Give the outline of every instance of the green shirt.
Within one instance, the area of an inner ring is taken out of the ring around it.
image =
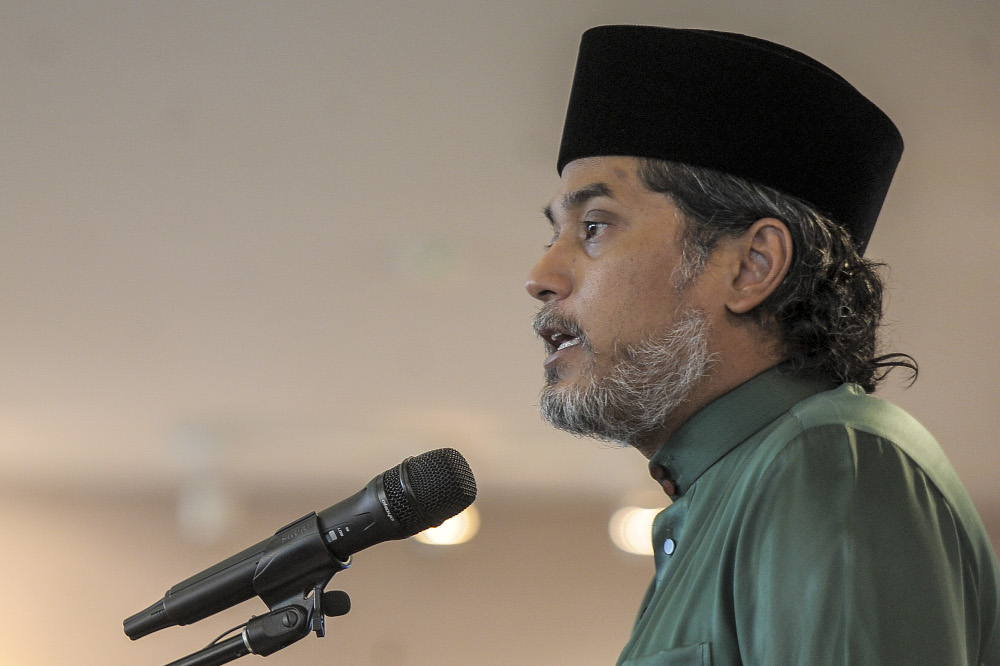
[[[983,525],[965,489],[934,438],[908,414],[852,385],[834,386],[790,376],[775,367],[714,401],[674,434],[650,462],[663,468],[678,490],[673,503],[656,517],[653,532],[656,572],[619,665],[712,664],[808,665],[965,664],[1000,665],[1000,567]]]

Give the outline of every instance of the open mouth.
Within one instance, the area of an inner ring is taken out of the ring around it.
[[[573,346],[580,344],[580,338],[568,333],[557,332],[543,337],[550,352],[558,351]]]
[[[540,311],[536,317],[534,326],[536,334],[541,338],[550,354],[584,343],[585,339],[579,326],[574,322],[549,311]]]

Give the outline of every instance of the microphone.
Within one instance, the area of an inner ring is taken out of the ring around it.
[[[144,610],[124,620],[124,632],[133,640],[170,626],[190,624],[255,596],[277,601],[306,592],[320,580],[320,590],[335,572],[349,566],[352,554],[384,541],[407,538],[431,527],[435,527],[468,507],[476,498],[476,482],[466,459],[455,449],[441,448],[408,458],[374,478],[356,494],[316,514],[312,513],[279,530],[276,534],[176,585],[166,592],[163,598]]]

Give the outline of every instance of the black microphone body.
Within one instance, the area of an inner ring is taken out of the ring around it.
[[[324,586],[333,574],[349,565],[352,554],[383,541],[406,538],[441,523],[471,505],[476,495],[475,479],[464,457],[453,449],[439,449],[410,458],[374,478],[359,492],[317,514],[311,513],[281,529],[276,534],[197,574],[172,587],[160,601],[123,621],[125,633],[133,640],[169,626],[190,624],[255,596],[260,596],[271,606],[295,594],[305,595],[317,581]]]

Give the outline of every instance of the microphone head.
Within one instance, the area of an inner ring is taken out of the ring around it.
[[[472,504],[476,497],[477,489],[473,473],[462,454],[451,448],[441,448],[408,458],[399,465],[383,473],[382,481],[387,501],[392,513],[400,523],[407,536],[411,536],[431,527],[437,527],[447,519],[456,515]]]

